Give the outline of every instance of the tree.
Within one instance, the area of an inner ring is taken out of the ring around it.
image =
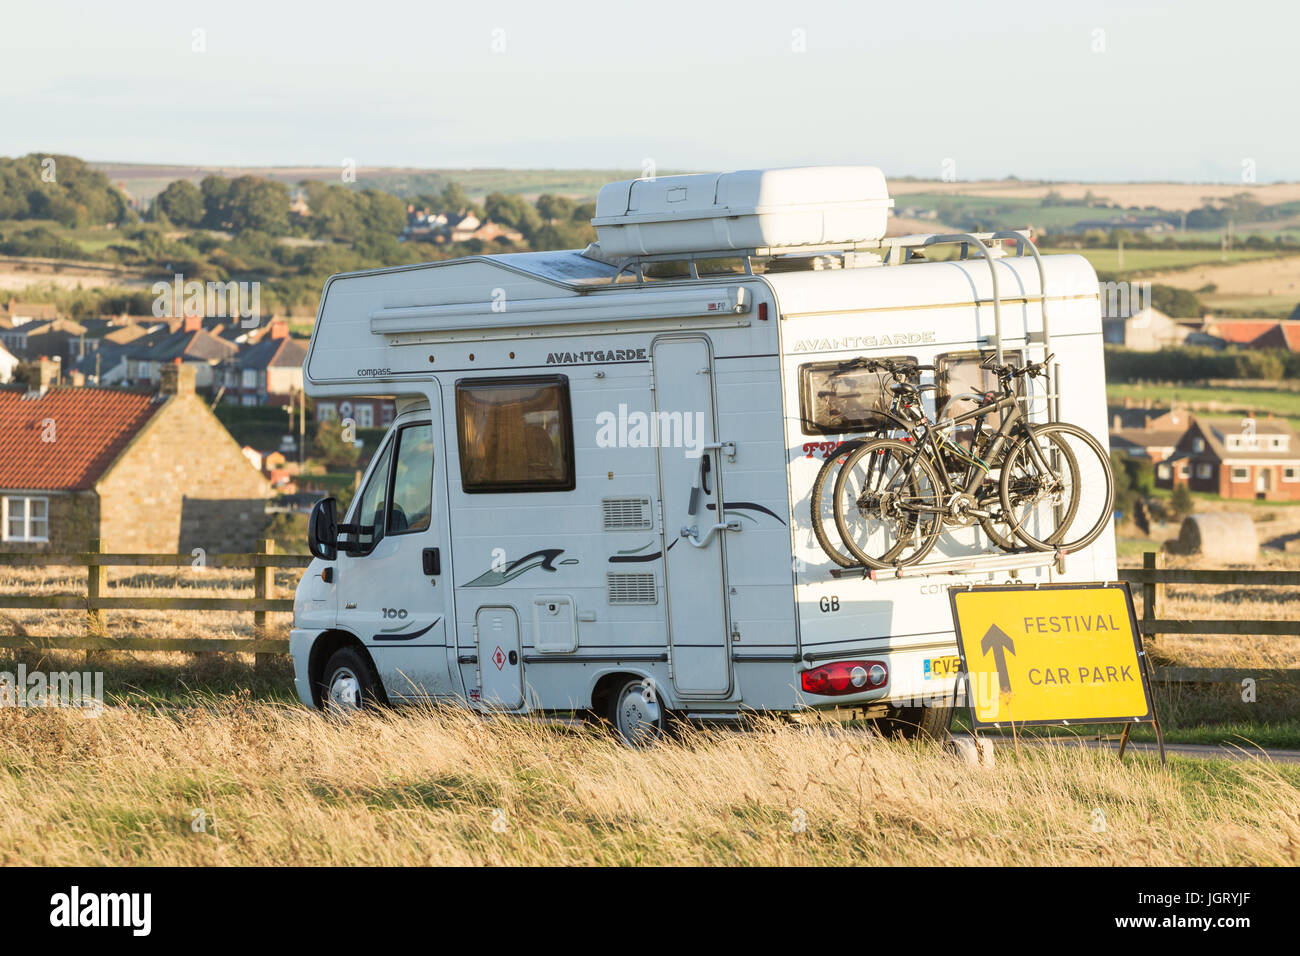
[[[465,211],[471,202],[461,187],[453,182],[445,187],[432,205],[433,211],[451,214],[458,214]]]
[[[355,444],[343,440],[341,422],[325,421],[318,424],[313,443],[314,456],[328,467],[345,467],[354,465],[359,455],[359,449]]]
[[[228,178],[213,175],[204,178],[199,185],[204,205],[203,225],[212,229],[223,230],[229,228],[229,201],[231,182]]]
[[[1181,517],[1191,514],[1195,509],[1195,502],[1188,488],[1184,483],[1175,486],[1171,499],[1171,508],[1176,515]]]
[[[197,227],[203,222],[205,211],[204,196],[198,187],[188,180],[176,180],[171,183],[160,193],[155,201],[157,210],[175,225],[183,227]]]
[[[231,182],[228,200],[230,226],[236,233],[251,229],[277,236],[286,234],[289,230],[288,209],[289,197],[287,186],[283,183],[252,176],[240,176]]]
[[[549,194],[543,194],[538,197],[535,205],[537,211],[541,217],[551,223],[567,220],[571,218],[576,205],[573,200],[566,197]]]
[[[484,201],[484,209],[489,220],[497,223],[515,228],[522,233],[526,240],[530,240],[542,225],[541,218],[533,207],[523,197],[506,195],[498,192],[487,195]]]

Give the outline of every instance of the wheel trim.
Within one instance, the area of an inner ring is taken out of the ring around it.
[[[327,703],[330,708],[339,711],[353,711],[360,710],[362,706],[362,697],[361,684],[357,677],[350,668],[342,667],[335,671],[331,678],[327,693]]]
[[[616,726],[621,736],[629,743],[638,743],[658,736],[663,729],[664,712],[657,696],[644,693],[644,686],[639,682],[625,688],[620,696],[616,712]]]

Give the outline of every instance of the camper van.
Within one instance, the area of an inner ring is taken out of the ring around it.
[[[886,179],[873,167],[814,167],[628,180],[604,186],[596,205],[597,242],[582,250],[487,255],[332,276],[325,286],[303,374],[312,397],[395,396],[398,412],[344,514],[327,498],[310,517],[313,561],[297,588],[291,646],[298,696],[309,707],[348,709],[373,703],[446,702],[492,712],[596,715],[630,742],[655,737],[673,720],[738,720],[748,713],[854,709],[901,735],[944,735],[957,697],[958,658],[946,589],[974,584],[1114,580],[1116,553],[1111,528],[1076,552],[997,549],[976,523],[948,528],[923,562],[890,570],[833,561],[813,531],[815,477],[856,425],[838,404],[878,400],[865,378],[837,397],[836,371],[860,359],[913,360],[927,367],[925,401],[932,417],[954,395],[988,387],[987,359],[1048,363],[1049,372],[1022,399],[1029,422],[1071,421],[1107,443],[1101,320],[1096,275],[1082,256],[1039,254],[1025,232],[887,237]]]

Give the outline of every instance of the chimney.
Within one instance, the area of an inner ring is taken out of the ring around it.
[[[196,368],[192,365],[184,363],[178,358],[171,363],[160,365],[160,382],[159,393],[165,395],[191,395],[195,393]]]
[[[270,321],[268,332],[269,338],[276,340],[280,340],[288,338],[289,334],[289,329],[287,320],[281,317],[275,317]]]
[[[52,387],[58,384],[61,370],[61,363],[57,360],[43,356],[38,359],[38,392],[43,395]]]
[[[202,315],[192,314],[184,317],[181,329],[185,332],[195,332],[202,329]]]

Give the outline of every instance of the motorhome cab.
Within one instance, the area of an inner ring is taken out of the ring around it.
[[[819,546],[812,529],[811,485],[826,456],[855,427],[851,407],[873,403],[873,379],[855,378],[848,388],[831,374],[854,357],[912,358],[935,367],[936,401],[983,384],[979,361],[994,352],[1028,361],[1055,354],[1050,388],[1026,402],[1032,422],[1058,415],[1106,440],[1101,326],[1096,275],[1081,256],[1040,256],[1022,233],[884,238],[889,200],[883,175],[870,166],[740,171],[612,183],[598,194],[595,243],[585,250],[491,255],[335,276],[327,281],[304,370],[311,396],[396,395],[399,411],[344,516],[323,502],[312,515],[313,562],[298,587],[291,645],[299,697],[313,707],[433,699],[514,713],[588,711],[608,716],[629,740],[660,729],[669,715],[722,720],[753,712],[858,707],[904,731],[942,733],[953,701],[956,647],[945,589],[970,583],[1115,579],[1113,533],[1069,555],[997,551],[977,526],[949,529],[924,563],[892,572],[839,567]]]

